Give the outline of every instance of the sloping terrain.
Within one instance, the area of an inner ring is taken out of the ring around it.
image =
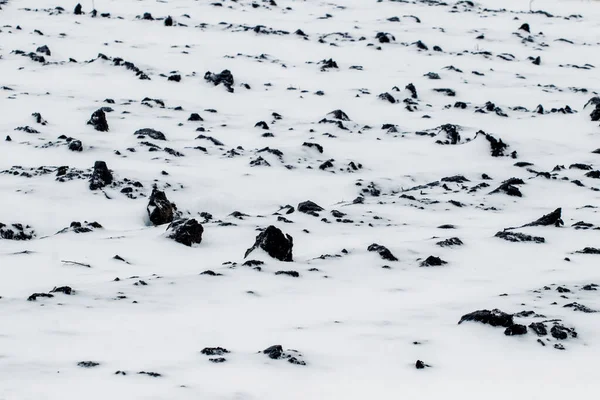
[[[368,399],[507,398],[550,399],[588,397],[600,390],[595,363],[600,355],[600,28],[600,2],[572,0],[499,1],[287,0],[160,1],[98,0],[78,4],[43,0],[0,0],[0,372],[0,399]]]

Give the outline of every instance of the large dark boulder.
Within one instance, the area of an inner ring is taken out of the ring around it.
[[[154,188],[151,194],[147,208],[148,216],[153,225],[160,225],[173,222],[176,206],[168,200],[164,192]]]
[[[113,177],[111,172],[108,168],[106,162],[102,161],[96,161],[93,170],[92,175],[89,186],[90,190],[97,190],[109,185],[113,182]]]
[[[153,139],[158,140],[166,140],[166,139],[165,135],[161,132],[150,128],[143,128],[145,129],[140,129],[135,132],[134,135],[138,136],[138,138],[143,139],[147,136]]]
[[[194,244],[199,244],[202,240],[203,230],[204,232],[203,226],[194,219],[181,219],[171,223],[168,228],[169,233],[167,237],[171,238],[177,242],[190,247]]]
[[[322,207],[313,202],[309,200],[298,204],[297,210],[300,212],[315,216],[319,216],[317,213],[324,210]]]
[[[91,125],[95,128],[94,129],[98,131],[105,132],[109,130],[109,128],[104,110],[100,109],[98,109],[92,114],[90,120],[86,124]]]
[[[271,225],[258,235],[254,245],[246,251],[244,258],[248,257],[251,252],[258,248],[263,249],[270,256],[281,261],[289,262],[293,261],[293,256],[292,252],[293,246],[293,239],[289,234],[285,234],[279,229]]]

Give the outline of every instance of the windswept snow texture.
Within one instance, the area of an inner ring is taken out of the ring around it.
[[[599,393],[600,325],[600,1],[590,0],[328,0],[97,0],[93,1],[0,0],[0,399],[201,399],[205,400],[408,399],[591,399]]]

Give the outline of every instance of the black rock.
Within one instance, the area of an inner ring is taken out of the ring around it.
[[[536,323],[531,323],[529,326],[529,328],[535,332],[538,336],[545,336],[549,333],[548,332],[546,327],[544,323],[538,322]]]
[[[331,118],[336,119],[343,121],[350,121],[350,120],[347,114],[341,110],[339,109],[337,109],[326,115]]]
[[[230,353],[230,351],[224,348],[220,347],[208,347],[201,350],[202,355],[203,354],[209,356],[219,356]]]
[[[80,5],[79,3],[75,6],[74,13],[76,15],[81,15],[83,14],[82,9],[81,3]]]
[[[22,240],[30,240],[35,237],[35,233],[29,225],[13,224],[10,226],[0,222],[0,239],[21,241]]]
[[[269,128],[268,124],[264,121],[259,121],[253,126],[255,127],[262,128],[260,129],[268,130]]]
[[[203,226],[194,219],[181,219],[173,222],[168,226],[167,230],[171,232],[167,236],[179,243],[191,247],[192,245],[201,243],[203,231],[204,231]]]
[[[142,372],[138,372],[138,374],[145,375],[152,377],[159,377],[163,376],[159,373],[153,372],[140,371]]]
[[[274,359],[278,359],[282,358],[283,354],[283,349],[281,345],[273,345],[262,351],[262,353],[267,355],[269,358]]]
[[[430,367],[430,366],[426,364],[422,361],[421,360],[417,360],[415,364],[415,368],[418,369],[425,369],[426,367]]]
[[[461,175],[454,175],[456,176],[446,177],[442,178],[441,180],[442,182],[461,183],[470,182],[470,180]]]
[[[146,138],[146,136],[156,140],[166,140],[166,139],[165,135],[161,132],[150,128],[143,128],[145,129],[140,129],[135,132],[134,135],[138,136],[138,138]]]
[[[420,266],[423,267],[437,266],[441,266],[447,264],[447,262],[438,257],[434,256],[429,256],[428,258],[421,262]]]
[[[452,89],[446,88],[434,88],[433,90],[439,93],[442,93],[450,97],[454,97],[456,96],[456,92]]]
[[[145,12],[142,17],[143,20],[154,20],[153,15],[152,17],[151,13]]]
[[[168,16],[164,21],[164,26],[173,26],[173,20],[171,16]]]
[[[300,212],[315,216],[319,216],[318,215],[317,213],[324,210],[322,207],[313,202],[309,200],[298,204],[297,210]]]
[[[596,171],[591,171],[585,174],[586,177],[596,179],[600,179],[600,170],[594,170]]]
[[[398,261],[398,259],[393,255],[389,249],[384,246],[375,243],[368,246],[367,251],[372,252],[377,252],[380,256],[382,259],[390,261]]]
[[[395,98],[390,94],[387,92],[383,93],[378,96],[379,99],[390,102],[390,103],[395,104],[396,102]]]
[[[160,225],[170,223],[173,221],[176,208],[175,204],[170,202],[167,198],[164,192],[154,188],[149,199],[149,203],[147,209],[150,221],[155,225]]]
[[[597,311],[590,308],[584,305],[574,302],[575,303],[570,303],[563,306],[565,308],[571,308],[575,311],[579,311],[585,313],[596,313]]]
[[[519,30],[522,30],[528,33],[530,33],[530,27],[528,23],[525,23],[520,26]]]
[[[76,364],[80,367],[87,368],[92,368],[100,365],[100,363],[91,361],[83,361]]]
[[[67,286],[63,286],[61,287],[55,287],[49,292],[52,293],[63,293],[66,295],[72,295],[74,291],[73,291],[71,287]]]
[[[565,224],[561,218],[562,210],[561,208],[557,208],[557,209],[550,213],[541,217],[537,220],[527,224],[522,227],[537,226],[548,226],[553,225],[557,227]]]
[[[461,246],[464,244],[463,243],[459,238],[455,237],[447,239],[446,240],[437,242],[436,245],[443,247]]]
[[[196,122],[199,121],[204,121],[198,113],[192,113],[188,119],[188,121]]]
[[[47,55],[47,56],[51,56],[51,52],[48,46],[44,45],[39,47],[36,50],[37,53],[41,53]]]
[[[68,145],[68,149],[72,151],[80,152],[83,150],[83,146],[81,141],[77,140],[72,140]]]
[[[489,141],[491,148],[491,155],[494,157],[499,157],[504,156],[504,151],[507,149],[508,145],[503,142],[502,139],[497,139],[491,135],[487,134],[486,135],[483,131],[479,131],[478,134],[483,133],[488,141]]]
[[[480,322],[484,324],[488,324],[495,327],[499,326],[507,328],[512,325],[514,325],[513,316],[509,314],[503,312],[497,309],[491,311],[487,310],[479,310],[462,316],[458,324],[467,321],[471,321]]]
[[[586,247],[584,249],[576,252],[576,253],[583,254],[600,254],[600,248]]]
[[[180,82],[181,80],[181,75],[178,74],[174,74],[168,77],[168,81]]]
[[[209,361],[215,363],[223,363],[227,361],[226,358],[220,357],[218,358],[210,358]]]
[[[322,154],[324,150],[322,145],[316,143],[304,142],[302,146],[309,147],[309,148],[313,148],[313,147],[317,149],[318,152]]]
[[[222,84],[229,90],[227,91],[234,92],[232,87],[234,83],[234,78],[232,74],[229,70],[223,70],[221,73],[217,74],[207,71],[204,76],[204,79],[212,83],[216,86]]]
[[[428,46],[425,44],[420,40],[416,41],[418,42],[412,43],[415,45],[421,50],[428,50]]]
[[[100,109],[98,110],[97,110],[92,114],[90,120],[86,124],[91,125],[95,128],[94,129],[98,131],[105,132],[109,130],[109,127],[107,121],[105,112],[101,109]]]
[[[55,295],[44,293],[34,293],[28,297],[27,301],[36,301],[38,297],[47,298],[53,298],[54,296]]]
[[[97,190],[109,185],[113,182],[113,177],[111,172],[104,161],[96,161],[93,170],[89,186],[90,190]]]
[[[574,338],[578,336],[574,329],[571,329],[559,324],[555,324],[557,325],[552,326],[551,331],[550,329],[551,336],[559,340],[564,340],[568,339],[569,335]]]
[[[297,278],[298,277],[300,277],[300,274],[296,271],[291,270],[289,271],[279,271],[275,272],[275,275],[286,275]]]
[[[258,235],[257,236],[254,245],[246,251],[244,258],[248,257],[251,252],[258,248],[263,249],[270,256],[279,260],[289,262],[293,261],[293,256],[292,252],[293,248],[293,239],[289,234],[285,234],[279,229],[271,225]]]
[[[510,336],[523,335],[527,333],[527,328],[525,325],[517,324],[513,324],[506,328],[504,332],[505,335]]]
[[[541,237],[532,236],[525,234],[517,232],[505,231],[501,231],[496,233],[495,237],[501,238],[508,241],[513,242],[526,242],[545,243],[545,238]]]
[[[416,88],[413,83],[410,83],[404,88],[411,92],[411,98],[416,99],[418,98],[418,96]]]

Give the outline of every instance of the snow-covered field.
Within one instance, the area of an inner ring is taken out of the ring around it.
[[[600,97],[600,2],[575,0],[495,1],[278,0],[164,1],[105,0],[85,1],[78,16],[75,3],[46,0],[8,0],[0,9],[0,399],[238,399],[533,399],[594,398],[600,389],[597,366],[600,350],[600,224]],[[202,243],[182,244],[179,219],[199,229],[191,219],[203,225]],[[289,254],[291,243],[278,230],[293,237],[292,261],[280,261],[266,252]],[[505,311],[473,315],[499,326],[460,319],[476,310]],[[86,123],[101,108],[109,128]],[[257,249],[244,256],[260,234]]]

